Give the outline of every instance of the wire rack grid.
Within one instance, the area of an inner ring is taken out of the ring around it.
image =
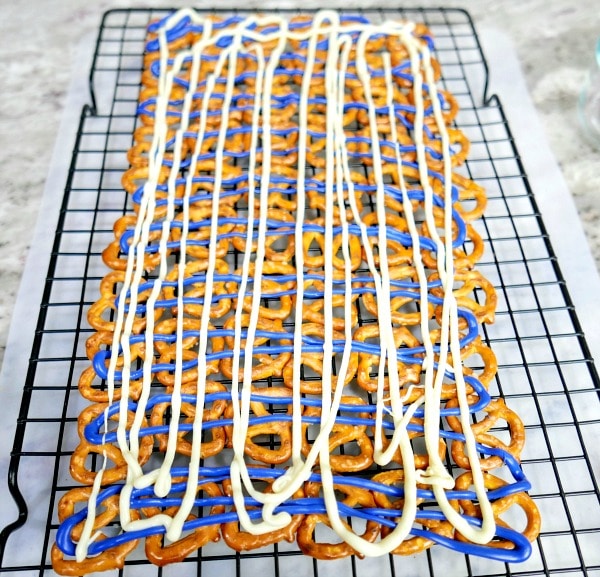
[[[529,560],[517,566],[466,556],[436,547],[419,556],[321,562],[302,556],[293,544],[281,544],[251,553],[236,554],[221,544],[206,546],[182,565],[160,569],[147,564],[142,555],[130,559],[118,575],[274,575],[390,575],[498,576],[505,575],[600,575],[600,492],[593,472],[600,467],[600,453],[595,442],[600,434],[599,380],[498,96],[487,97],[488,68],[473,24],[467,12],[453,9],[406,9],[397,11],[371,10],[362,12],[375,21],[393,15],[424,22],[433,31],[445,88],[455,94],[461,109],[456,123],[472,142],[466,174],[487,188],[487,214],[477,225],[487,247],[479,268],[494,285],[498,295],[497,321],[484,327],[484,337],[498,356],[499,370],[490,393],[504,397],[523,419],[528,435],[522,463],[543,518],[543,529]],[[77,378],[88,365],[84,343],[92,330],[86,322],[86,310],[97,297],[98,284],[106,272],[100,253],[113,238],[112,223],[131,209],[120,183],[135,124],[146,27],[151,20],[164,16],[168,10],[130,10],[110,10],[102,20],[90,76],[91,105],[83,108],[58,223],[23,394],[9,470],[9,488],[19,508],[19,519],[0,533],[0,573],[8,575],[53,575],[49,557],[57,526],[56,501],[73,486],[69,471],[69,457],[77,443],[76,419],[86,403],[77,392]]]

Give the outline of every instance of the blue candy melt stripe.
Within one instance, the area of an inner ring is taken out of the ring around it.
[[[217,241],[224,239],[237,237],[246,239],[247,235],[246,229],[248,224],[248,220],[240,217],[219,217],[216,225],[220,228],[227,225],[242,226],[242,230],[216,234]],[[266,223],[266,237],[274,236],[281,237],[294,235],[294,223],[290,222],[267,219]],[[404,247],[412,247],[412,239],[409,233],[403,233],[392,227],[386,226],[387,235],[389,239],[398,242]],[[125,253],[129,252],[131,238],[133,237],[133,229],[127,229],[120,238],[121,251]],[[423,250],[437,252],[437,247],[434,241],[427,237],[419,237],[420,244]],[[211,225],[211,220],[190,221],[190,228],[192,232],[202,229],[208,229]],[[305,223],[302,228],[304,232],[312,232],[325,235],[325,227],[312,223]],[[197,240],[189,237],[185,244],[200,246],[208,246],[210,239]],[[350,235],[360,238],[361,234],[360,227],[356,224],[350,224],[347,229]],[[377,237],[379,233],[379,226],[367,226],[366,230],[369,237]],[[157,253],[159,248],[158,244],[147,246],[146,253]],[[456,249],[464,243],[464,236],[455,238],[453,245]],[[150,228],[151,231],[162,231],[162,223],[153,223]],[[167,243],[167,248],[180,248],[180,241],[172,241]],[[182,222],[173,220],[170,224],[171,229],[182,227]],[[342,226],[333,227],[333,236],[342,234]],[[256,229],[253,233],[253,238],[258,238],[258,232]],[[259,221],[255,219],[254,226],[258,227]]]
[[[376,411],[376,405],[357,405],[340,403],[339,413],[350,413],[350,416],[339,415],[336,419],[336,423],[349,425],[375,427],[375,418],[359,416],[364,414],[373,415]],[[117,442],[116,433],[112,432],[102,433],[106,417],[104,411],[88,424],[84,430],[85,439],[93,445]],[[276,406],[291,405],[293,401],[292,397],[274,397],[266,395],[251,394],[251,401]],[[472,387],[482,393],[478,401],[470,406],[470,412],[474,414],[483,409],[489,404],[490,398],[488,392],[473,378]],[[292,414],[276,414],[260,417],[250,416],[250,426],[280,421],[292,422]],[[500,457],[509,464],[511,469],[520,470],[520,466],[509,453],[501,449],[488,448],[481,445],[480,450]],[[171,404],[171,394],[159,394],[151,397],[145,407],[148,412],[158,405],[165,403]],[[166,434],[170,431],[168,425],[156,425],[140,429],[140,437],[158,434]],[[202,429],[207,430],[220,427],[232,426],[232,419],[221,419],[202,422]],[[205,403],[210,404],[222,400],[231,401],[231,393],[226,392],[210,393],[205,396]],[[440,431],[442,438],[464,442],[464,435],[450,431]],[[305,407],[321,407],[321,400],[314,398],[300,398],[300,404]],[[441,417],[460,416],[460,408],[440,408]],[[182,402],[195,406],[197,397],[185,394],[180,397]],[[394,431],[394,424],[384,412],[383,429]],[[109,419],[120,411],[118,401],[109,407],[107,413]],[[422,425],[412,423],[407,426],[410,431],[422,434],[424,430]],[[179,423],[178,432],[191,432],[192,423]],[[320,424],[320,418],[303,416],[302,420],[309,424]],[[128,401],[128,410],[136,413],[138,406],[134,401]],[[417,418],[425,416],[423,407],[414,412]],[[408,407],[404,406],[402,411],[406,412]]]
[[[413,528],[411,535],[425,537],[461,553],[481,555],[504,562],[520,562],[531,554],[531,546],[525,537],[513,530],[498,526],[496,531],[497,537],[513,542],[514,548],[508,550],[466,543],[447,538],[426,529]],[[402,511],[395,509],[369,508],[353,508],[338,502],[340,515],[371,521],[393,529],[396,525],[396,519],[402,516]],[[123,533],[92,543],[89,548],[89,555],[96,555],[127,542],[167,532],[162,525]],[[64,520],[59,527],[56,538],[57,544],[64,554],[75,556],[76,545],[71,538],[72,530],[87,517],[87,507]],[[293,498],[275,509],[275,513],[284,511],[292,515],[326,514],[325,500],[318,498]],[[182,498],[172,497],[163,499],[153,496],[151,488],[133,489],[130,502],[131,508],[179,506]],[[403,496],[403,489],[372,481],[336,475],[332,481],[337,485],[352,485],[398,498]],[[224,513],[208,514],[185,523],[184,531],[193,530],[200,527],[223,523],[238,522],[237,512],[230,511]],[[229,471],[228,467],[214,468],[204,468],[199,469],[200,477],[199,485],[207,481],[218,482],[228,478]],[[207,497],[195,499],[195,507],[232,506],[233,500],[228,497]],[[261,468],[248,470],[252,479],[279,478],[285,471]],[[499,499],[523,490],[522,486],[508,485],[488,494],[492,500]],[[108,497],[120,494],[123,485],[115,484],[100,492],[95,503],[99,506]],[[418,519],[445,521],[442,511],[424,510],[418,512]],[[254,499],[245,498],[246,506],[259,508],[248,511],[252,519],[260,519],[262,505]],[[476,499],[475,493],[470,491],[447,491],[448,499]],[[187,477],[187,469],[172,469],[171,477]],[[186,483],[173,483],[172,493],[183,493]],[[462,515],[471,525],[480,526],[481,520]],[[312,474],[308,480],[317,483],[322,482],[319,474]],[[428,491],[418,490],[418,498],[429,498]]]

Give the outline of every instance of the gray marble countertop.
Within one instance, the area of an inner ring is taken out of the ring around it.
[[[0,273],[4,288],[0,296],[0,364],[2,360],[12,312],[31,238],[60,120],[71,78],[75,53],[82,37],[95,34],[104,11],[114,7],[163,6],[170,3],[134,0],[104,0],[83,3],[76,0],[45,0],[42,10],[38,3],[19,0],[0,0],[0,74],[3,97],[0,101],[0,238]],[[563,172],[578,209],[596,264],[600,267],[600,154],[585,142],[577,128],[577,97],[591,62],[596,39],[600,34],[600,13],[596,0],[519,0],[458,2],[454,0],[407,2],[345,0],[343,7],[398,6],[443,6],[468,8],[478,29],[494,27],[503,31],[512,39],[521,62],[526,82],[541,119],[552,150]],[[276,2],[246,0],[242,6],[266,8],[297,4],[283,0]],[[323,7],[322,1],[304,0],[302,7]],[[182,2],[172,1],[177,8]]]

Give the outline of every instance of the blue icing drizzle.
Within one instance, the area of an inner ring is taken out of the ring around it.
[[[466,309],[459,309],[458,316],[467,321],[468,333],[459,340],[461,349],[477,339],[478,333],[478,324],[474,315]],[[409,364],[423,364],[424,345],[415,347],[404,347],[397,350],[397,357],[399,361]],[[94,356],[92,363],[95,371],[100,378],[106,379],[108,375],[108,369],[106,363],[110,358],[112,352],[106,351],[99,351]],[[254,347],[255,354],[276,355],[293,352],[293,345],[269,345]],[[315,338],[303,336],[302,353],[323,353],[323,341]],[[380,347],[364,342],[352,341],[351,347],[353,352],[360,352],[380,356]],[[207,362],[228,358],[233,358],[233,350],[224,350],[205,354]],[[151,373],[174,370],[174,365],[163,363],[154,363],[151,368]],[[333,353],[342,353],[346,343],[341,340],[333,340]],[[183,370],[189,370],[197,366],[197,359],[190,359],[182,363]],[[142,378],[144,369],[140,369],[131,371],[130,378],[134,380]],[[114,371],[115,382],[121,382],[122,375],[121,371]],[[221,329],[209,330],[209,336],[219,336]],[[285,335],[285,340],[293,340],[293,335],[290,333]],[[439,345],[433,345],[432,349],[436,354],[440,349]],[[260,338],[260,331],[256,331],[257,337]],[[239,355],[244,356],[243,349]],[[439,303],[444,302],[438,298]]]
[[[95,445],[117,442],[116,432],[101,433],[101,429],[105,423],[105,414],[101,413],[85,427],[84,434],[87,441]],[[367,417],[339,415],[335,423],[342,424],[374,427],[375,418]],[[275,397],[253,393],[250,401],[273,405],[292,405],[293,397]],[[501,457],[514,471],[521,470],[518,462],[506,450],[482,446],[481,450]],[[283,414],[270,415],[250,418],[250,426],[281,421],[292,422],[292,415]],[[375,414],[376,405],[359,405],[340,403],[340,413],[360,413]],[[479,401],[469,406],[473,415],[486,407],[491,397],[479,382],[476,391],[482,393]],[[167,434],[169,430],[168,424],[141,428],[140,437],[158,434]],[[233,419],[219,419],[202,423],[203,431],[233,425]],[[150,410],[158,404],[171,403],[171,395],[166,393],[154,396],[148,401],[146,409]],[[205,398],[207,404],[221,400],[231,401],[230,392],[208,393]],[[445,439],[464,442],[464,435],[450,431],[441,430],[439,435]],[[321,407],[321,401],[317,398],[305,397],[301,399],[302,406]],[[440,414],[444,417],[460,415],[460,409],[443,407]],[[181,402],[196,405],[196,398],[192,395],[182,394]],[[409,423],[408,430],[417,433],[424,433],[423,425]],[[109,418],[118,413],[120,403],[114,403],[107,409]],[[317,417],[302,416],[302,421],[309,424],[319,424],[321,418]],[[179,423],[178,432],[190,432],[194,426],[190,423]],[[394,430],[393,422],[384,420],[383,428],[390,431]],[[128,411],[136,412],[137,405],[134,401],[128,401]],[[415,412],[416,418],[421,418],[425,415],[422,407]],[[408,407],[404,406],[402,411],[406,412]]]
[[[531,554],[531,546],[525,537],[513,530],[498,526],[496,532],[497,537],[510,541],[514,544],[514,549],[500,549],[453,540],[426,529],[413,528],[411,535],[425,537],[461,553],[480,555],[503,562],[520,562]],[[393,529],[396,525],[395,519],[403,513],[396,509],[352,507],[339,503],[340,515],[369,520]],[[92,543],[88,550],[90,555],[97,555],[109,549],[134,540],[166,532],[164,527],[156,526],[122,533]],[[87,517],[86,507],[60,523],[56,538],[57,544],[66,555],[75,555],[76,546],[71,537],[72,530]],[[174,497],[160,498],[153,496],[151,488],[133,489],[129,505],[134,510],[148,507],[167,507],[180,505],[181,498]],[[285,511],[293,515],[326,513],[325,503],[320,497],[290,499],[274,511]],[[403,496],[403,489],[364,479],[335,475],[332,481],[337,485],[349,485],[399,498]],[[225,513],[207,514],[185,523],[184,531],[192,530],[204,526],[238,521],[237,513],[230,511]],[[214,468],[200,467],[199,485],[207,481],[218,482],[228,478],[229,472],[227,467]],[[530,488],[528,482],[519,481],[489,492],[489,497],[493,500],[500,499]],[[209,497],[195,499],[195,507],[233,506],[233,499],[229,497]],[[251,468],[248,472],[253,479],[277,479],[285,471],[275,469]],[[109,497],[120,494],[123,484],[113,484],[99,493],[96,502],[98,506]],[[443,521],[445,517],[441,511],[426,509],[418,512],[418,518]],[[254,520],[261,517],[262,504],[246,496],[245,505],[258,508],[247,512]],[[448,499],[477,499],[474,492],[448,490]],[[187,477],[187,468],[174,468],[171,472],[172,478]],[[171,492],[176,494],[185,491],[185,482],[172,484]],[[417,489],[417,497],[424,499],[431,498],[431,491]],[[462,515],[468,522],[476,526],[482,524],[479,519]],[[320,483],[320,474],[311,474],[309,481]]]

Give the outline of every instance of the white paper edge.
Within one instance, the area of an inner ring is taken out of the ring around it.
[[[554,155],[551,150],[542,125],[525,83],[515,49],[509,37],[498,29],[484,27],[477,32],[490,68],[490,80],[489,95],[498,94],[541,214],[577,315],[593,358],[600,359],[600,277],[572,196]]]
[[[0,499],[0,529],[17,518],[17,508],[8,493],[7,484],[8,467],[15,436],[16,426],[36,328],[53,243],[79,123],[82,107],[90,102],[88,79],[95,43],[94,35],[87,35],[80,40],[73,59],[71,80],[41,201],[39,212],[12,315],[4,358],[0,374],[0,397],[3,417],[0,421],[0,494],[7,497]]]

